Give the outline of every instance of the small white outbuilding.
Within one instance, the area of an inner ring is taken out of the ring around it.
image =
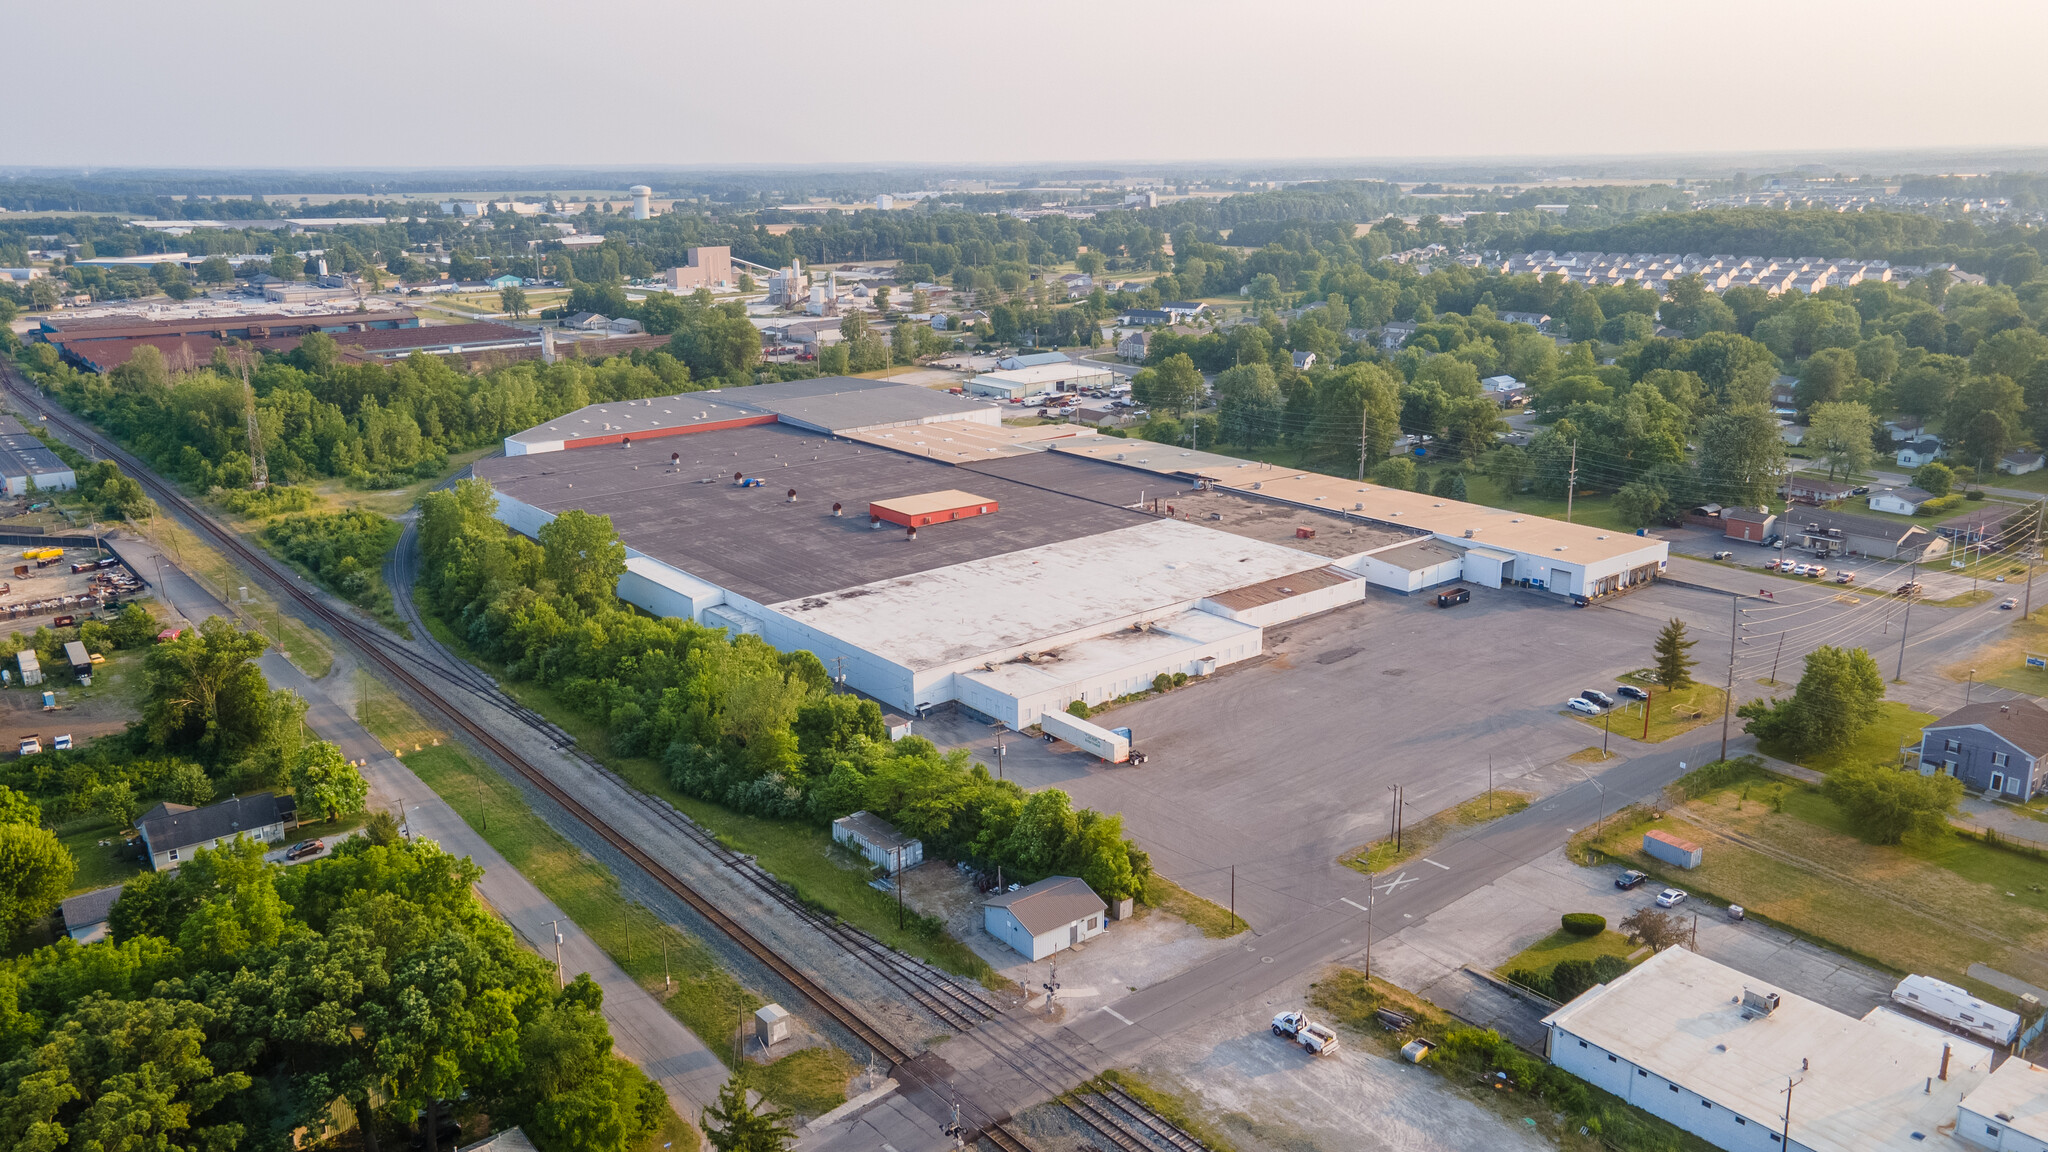
[[[1034,962],[1105,932],[1107,904],[1083,880],[1073,877],[1051,877],[1010,892],[1001,893],[984,902],[986,931]]]

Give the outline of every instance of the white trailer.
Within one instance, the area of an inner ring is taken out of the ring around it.
[[[1130,758],[1130,740],[1128,735],[1101,727],[1063,712],[1047,711],[1040,719],[1041,728],[1047,736],[1064,740],[1111,763],[1123,763]]]
[[[1927,976],[1909,975],[1898,984],[1891,995],[1894,1002],[1945,1022],[1959,1030],[2000,1045],[2010,1044],[2018,1035],[2021,1021],[2017,1014],[1974,997],[1967,990]]]

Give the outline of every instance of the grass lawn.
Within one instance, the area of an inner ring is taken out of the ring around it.
[[[1864,728],[1850,744],[1837,751],[1797,756],[1787,754],[1783,749],[1759,744],[1766,754],[1824,772],[1851,765],[1895,765],[1899,763],[1900,747],[1910,744],[1917,744],[1921,727],[1937,718],[1933,714],[1917,712],[1900,701],[1883,701],[1880,718]]]
[[[76,866],[71,889],[73,894],[89,891],[124,882],[144,870],[138,858],[140,848],[127,845],[120,834],[123,829],[115,822],[93,815],[69,822],[54,829],[61,843],[70,851]]]
[[[1456,830],[1475,826],[1516,813],[1526,808],[1534,797],[1529,793],[1498,788],[1490,796],[1482,794],[1401,829],[1398,849],[1392,837],[1376,840],[1344,854],[1340,862],[1358,871],[1373,874],[1423,855]]]
[[[723,968],[715,954],[701,942],[624,896],[613,873],[555,832],[531,810],[518,786],[451,743],[404,756],[408,766],[618,963],[729,1066],[741,1066],[733,1039],[744,1022],[764,1001]],[[844,1102],[844,1088],[857,1067],[849,1056],[836,1049],[808,1049],[754,1071],[754,1085],[770,1098],[811,1116]],[[360,711],[364,725],[388,745],[395,733],[426,727],[418,717],[403,718],[404,703],[394,698]],[[389,690],[376,684],[377,693],[389,697]]]
[[[1840,950],[1896,972],[1922,972],[1968,987],[1967,967],[1976,960],[2035,983],[2048,976],[2048,862],[1950,834],[1890,847],[1868,844],[1853,835],[1845,815],[1817,789],[1790,783],[1745,782],[1689,801],[1653,821],[1641,810],[1610,825],[1591,841],[1600,851],[1698,895],[1736,904]],[[1703,865],[1691,872],[1672,868],[1642,855],[1641,834],[1654,827],[1704,845]],[[1741,835],[1746,843],[1725,838],[1720,829]],[[1782,796],[1782,811],[1774,811],[1773,796]]]
[[[1497,971],[1504,973],[1527,970],[1547,979],[1557,964],[1567,960],[1591,961],[1601,956],[1612,955],[1626,960],[1641,947],[1611,928],[1593,937],[1576,935],[1561,928],[1498,966]]]
[[[1588,716],[1566,708],[1565,714],[1597,730],[1611,724],[1613,734],[1651,743],[1661,742],[1721,717],[1726,692],[1722,688],[1697,682],[1670,691],[1641,676],[1631,674],[1620,678],[1624,682],[1643,687],[1652,694],[1648,702],[1622,699],[1603,717]]]
[[[1244,931],[1247,926],[1241,918],[1234,918],[1230,910],[1191,893],[1155,872],[1147,884],[1142,899],[1146,906],[1181,918],[1201,930],[1204,936],[1212,938],[1226,938]]]

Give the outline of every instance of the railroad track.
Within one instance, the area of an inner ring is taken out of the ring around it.
[[[890,1064],[894,1073],[928,1089],[939,1099],[958,1100],[944,1083],[924,1076],[908,1052],[587,807],[413,670],[448,680],[546,737],[554,746],[619,784],[619,791],[668,826],[676,829],[904,992],[948,1026],[964,1032],[986,1025],[1025,1055],[1005,1061],[1124,1152],[1158,1152],[1148,1136],[1182,1152],[1208,1152],[1200,1142],[1112,1084],[1099,1081],[1073,1056],[1001,1012],[984,991],[809,907],[773,877],[663,801],[642,792],[582,751],[567,733],[509,698],[493,679],[438,645],[405,597],[395,597],[439,660],[431,659],[333,609],[236,534],[224,528],[175,487],[88,424],[50,402],[6,365],[0,374],[11,393],[40,416],[120,463],[161,504],[176,510],[246,568],[267,576],[277,588],[614,848]],[[1030,1147],[1005,1127],[1009,1118],[979,1114],[970,1102],[961,1102],[963,1124],[1005,1152],[1030,1152]]]

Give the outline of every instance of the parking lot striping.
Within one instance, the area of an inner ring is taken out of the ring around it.
[[[1362,912],[1370,912],[1370,909],[1353,901],[1348,898],[1340,898],[1341,901],[1352,906]]]
[[[1404,872],[1398,873],[1383,886],[1375,886],[1377,890],[1392,896],[1401,885],[1418,882],[1416,878],[1407,878]]]
[[[1444,870],[1451,870],[1450,866],[1439,863],[1429,858],[1422,858],[1422,862],[1426,863]]]
[[[1108,1006],[1104,1006],[1102,1010],[1120,1021],[1127,1026],[1131,1025],[1133,1022],[1126,1018]]]

